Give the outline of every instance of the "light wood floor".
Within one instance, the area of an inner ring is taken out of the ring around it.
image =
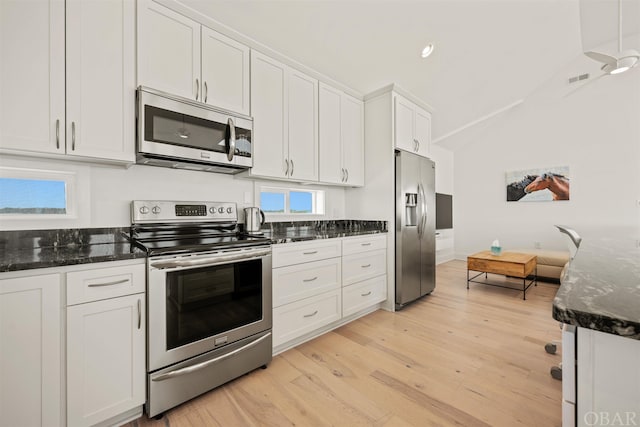
[[[548,355],[544,349],[545,342],[561,339],[558,323],[551,318],[551,302],[559,285],[542,283],[528,290],[526,302],[522,300],[522,292],[472,283],[470,291],[466,290],[466,264],[460,261],[453,261],[437,266],[437,288],[432,294],[396,313],[378,311],[275,357],[267,369],[255,371],[169,411],[160,421],[148,420],[145,416],[131,423],[128,427],[157,426],[349,426],[522,426],[559,427],[561,423],[561,382],[550,378],[549,368],[560,361],[560,355]]]

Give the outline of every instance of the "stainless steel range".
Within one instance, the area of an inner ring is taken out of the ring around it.
[[[132,224],[131,235],[132,242],[147,252],[147,288],[148,316],[147,377],[148,389],[146,411],[148,416],[153,417],[183,402],[270,362],[272,355],[271,245],[269,239],[242,235],[237,227],[237,206],[233,203],[205,202],[133,201],[131,205]]]

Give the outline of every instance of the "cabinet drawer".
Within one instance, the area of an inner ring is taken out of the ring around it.
[[[138,293],[145,292],[145,264],[129,265],[111,267],[107,266],[93,269],[78,271],[74,271],[67,273],[67,305],[71,305]]]
[[[358,282],[370,278],[384,274],[386,274],[386,249],[379,250],[349,255],[342,258],[343,286]]]
[[[343,316],[347,316],[374,305],[386,299],[386,275],[383,275],[342,288],[343,296]]]
[[[273,347],[277,346],[320,328],[341,318],[341,290],[339,289],[313,297],[282,306],[274,309],[273,316]]]
[[[327,239],[325,240],[305,242],[289,243],[272,246],[272,264],[273,268],[315,261],[322,259],[332,258],[341,256],[341,239]]]
[[[335,289],[339,289],[341,285],[341,258],[335,258],[273,269],[272,275],[273,291],[273,307],[276,307],[326,292]]]
[[[387,233],[362,237],[345,238],[342,243],[342,249],[343,255],[347,255],[362,252],[374,250],[383,249],[387,247]]]

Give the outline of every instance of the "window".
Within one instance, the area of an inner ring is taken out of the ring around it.
[[[297,215],[305,214],[312,215],[324,215],[324,191],[318,190],[298,190],[283,188],[262,187],[260,194],[260,207],[265,213],[272,214]]]
[[[70,172],[64,172],[24,169],[9,168],[0,168],[0,216],[4,218],[51,218],[72,217],[76,212],[71,202],[75,181],[75,174]]]

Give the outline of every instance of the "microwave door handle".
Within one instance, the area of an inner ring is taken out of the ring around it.
[[[230,161],[233,159],[235,150],[236,140],[236,136],[235,127],[232,119],[230,118],[228,119],[229,135],[229,146],[228,150],[227,155],[228,160]]]

